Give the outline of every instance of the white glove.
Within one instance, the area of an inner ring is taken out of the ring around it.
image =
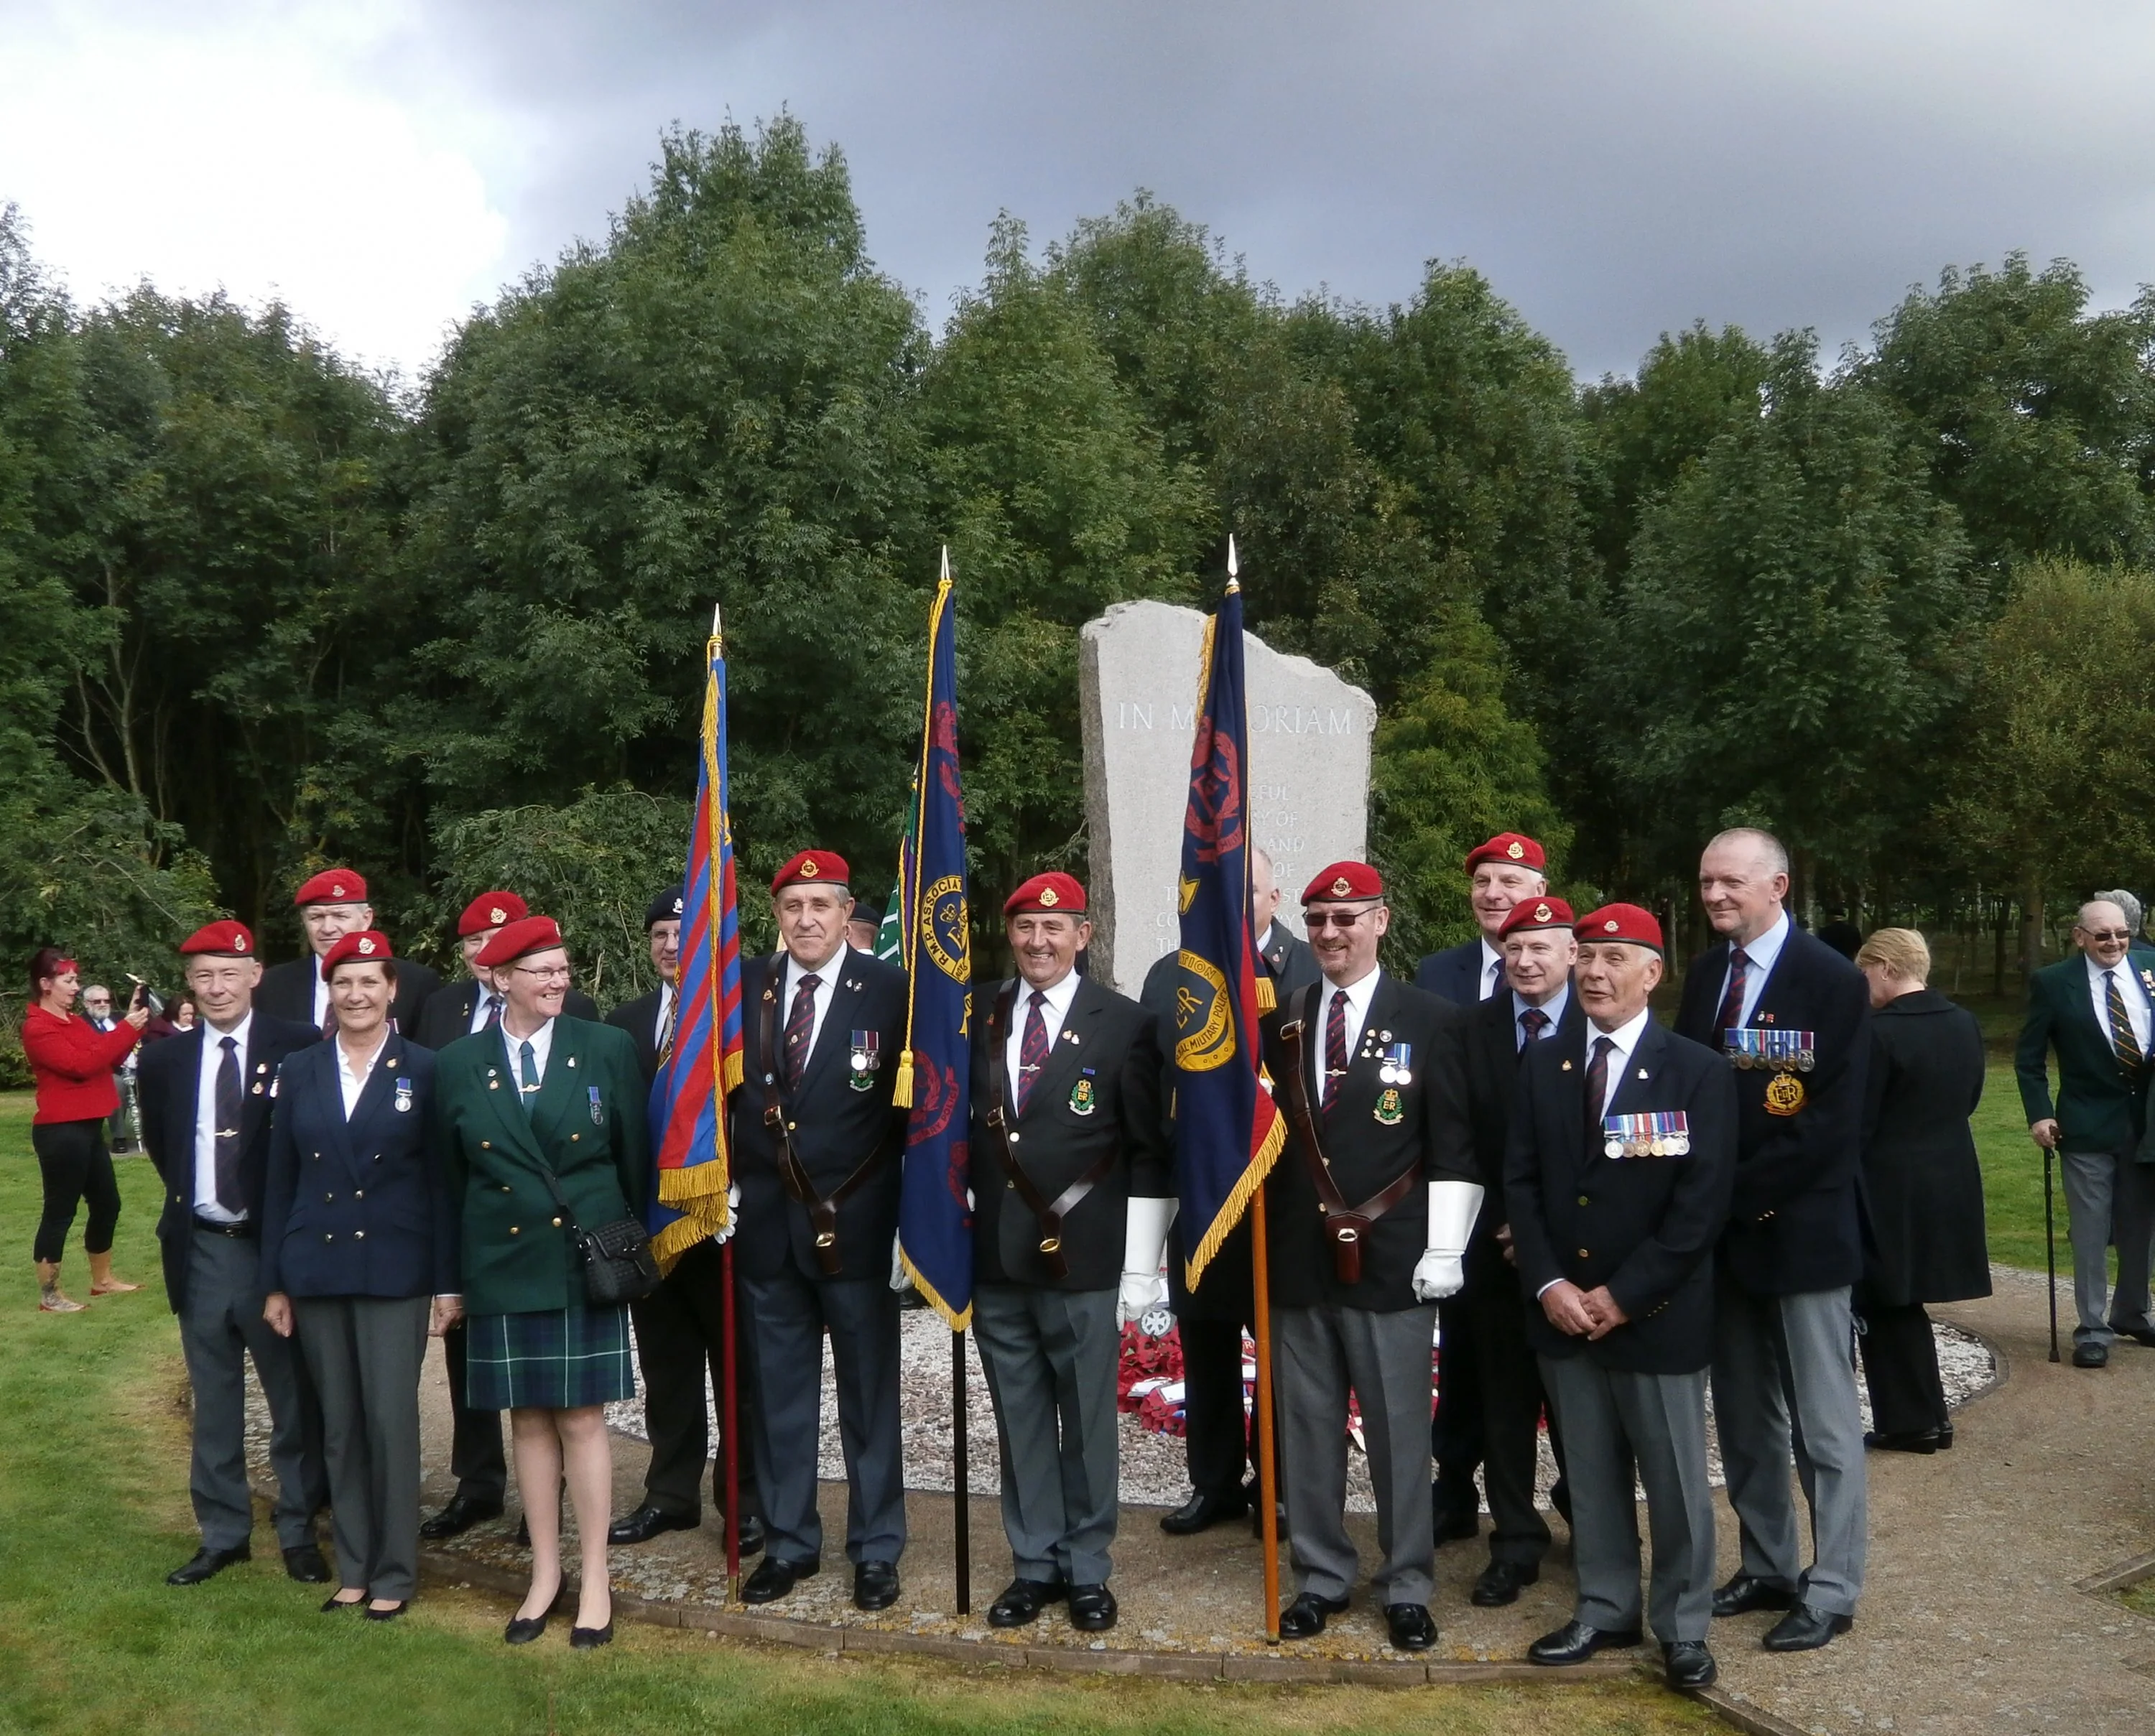
[[[1170,1287],[1161,1267],[1168,1232],[1178,1210],[1178,1200],[1132,1196],[1127,1205],[1125,1251],[1118,1290],[1117,1315],[1118,1326],[1134,1321],[1150,1310],[1167,1307]]]
[[[894,1235],[891,1254],[891,1270],[888,1286],[892,1291],[901,1294],[914,1288],[912,1278],[902,1259],[900,1238]]]
[[[1439,1180],[1430,1185],[1428,1241],[1412,1276],[1412,1288],[1417,1299],[1425,1303],[1442,1300],[1458,1293],[1464,1286],[1463,1255],[1485,1192],[1481,1185],[1452,1180]]]
[[[727,1195],[727,1223],[723,1230],[714,1232],[710,1239],[714,1245],[721,1245],[731,1239],[738,1228],[741,1195],[738,1183],[729,1184]]]

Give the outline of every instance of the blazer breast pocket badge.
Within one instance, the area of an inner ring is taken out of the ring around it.
[[[1689,1155],[1690,1146],[1687,1112],[1671,1111],[1606,1116],[1603,1120],[1604,1155],[1610,1158],[1672,1157]]]
[[[866,1030],[853,1030],[851,1034],[847,1083],[853,1091],[864,1093],[873,1089],[880,1067],[879,1032]]]
[[[1398,1126],[1404,1119],[1403,1104],[1400,1090],[1395,1086],[1386,1085],[1380,1092],[1373,1111],[1373,1118],[1378,1124],[1387,1127]]]
[[[591,1120],[595,1126],[604,1126],[604,1113],[600,1088],[594,1086],[588,1088],[588,1096]]]
[[[395,1083],[394,1109],[399,1114],[408,1114],[412,1109],[413,1100],[412,1083],[409,1078],[399,1077]]]
[[[1080,1076],[1072,1086],[1068,1100],[1068,1106],[1072,1114],[1081,1116],[1091,1116],[1097,1109],[1097,1090],[1094,1080],[1094,1069],[1088,1068],[1081,1070]]]

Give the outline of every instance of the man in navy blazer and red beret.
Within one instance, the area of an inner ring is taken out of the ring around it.
[[[333,1014],[327,989],[320,976],[320,960],[343,935],[377,929],[366,878],[347,868],[332,868],[311,876],[297,888],[293,902],[300,920],[307,950],[304,956],[269,967],[264,974],[254,999],[263,1011],[285,1022],[308,1024],[320,1037],[332,1029]],[[391,1009],[393,1029],[414,1035],[423,1004],[440,986],[440,976],[424,964],[400,960],[397,992]]]

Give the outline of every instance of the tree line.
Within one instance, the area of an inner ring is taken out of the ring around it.
[[[289,309],[135,291],[79,307],[49,279],[17,214],[0,218],[0,931],[11,957],[57,938],[100,972],[171,976],[173,937],[215,909],[254,923],[272,952],[296,948],[288,888],[329,861],[360,866],[402,945],[436,957],[463,898],[507,881],[560,913],[608,986],[641,986],[641,905],[680,860],[711,606],[726,611],[735,823],[748,884],[810,839],[847,853],[871,897],[888,888],[915,746],[926,611],[942,544],[959,578],[963,746],[975,871],[990,888],[1050,864],[1085,872],[1077,630],[1115,601],[1206,602],[1236,535],[1252,629],[1366,686],[1377,699],[1371,847],[1395,885],[1400,959],[1471,933],[1457,864],[1472,842],[1514,827],[1551,844],[1559,886],[1655,902],[1686,924],[1698,842],[1723,823],[1769,825],[1795,853],[1799,901],[1931,920],[2018,955],[2040,949],[2046,913],[2099,883],[2155,883],[2155,293],[2104,313],[2070,263],[1948,269],[1833,358],[1806,332],[1672,330],[1625,376],[1581,387],[1562,355],[1465,262],[1432,262],[1407,300],[1378,309],[1258,283],[1201,225],[1144,195],[1042,247],[1007,215],[941,329],[869,255],[843,158],[786,116],[756,128],[665,134],[650,178],[609,226],[471,315],[419,382],[374,376],[339,357]]]

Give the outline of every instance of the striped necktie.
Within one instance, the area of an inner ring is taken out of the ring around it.
[[[2103,971],[2106,987],[2106,1003],[2112,1045],[2128,1080],[2136,1079],[2146,1059],[2135,1036],[2123,994],[2114,969]]]

